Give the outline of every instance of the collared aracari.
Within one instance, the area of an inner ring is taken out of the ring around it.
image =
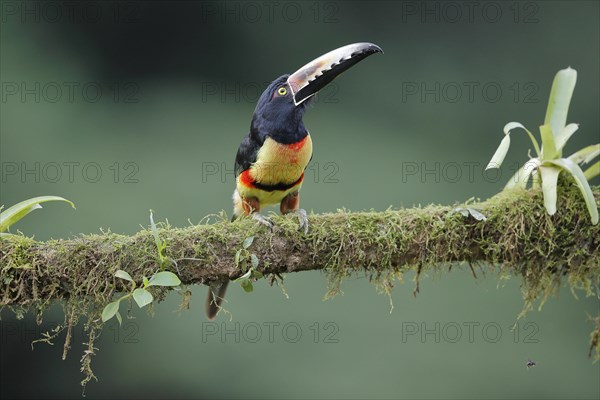
[[[233,196],[234,209],[232,221],[244,215],[249,216],[272,229],[274,225],[271,219],[258,213],[266,205],[279,204],[282,214],[294,213],[298,216],[301,230],[306,233],[308,229],[308,221],[306,211],[299,208],[299,193],[304,177],[304,171],[312,156],[312,143],[311,138],[302,121],[303,115],[313,96],[340,74],[370,55],[384,51],[378,46],[371,43],[354,43],[331,51],[310,62],[291,75],[283,75],[272,82],[260,96],[251,121],[250,131],[244,138],[237,152],[235,163],[236,187]],[[228,281],[211,282],[205,309],[209,319],[215,318],[226,291]]]

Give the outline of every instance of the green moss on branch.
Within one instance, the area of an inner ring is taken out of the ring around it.
[[[558,212],[553,217],[546,214],[540,191],[504,192],[486,201],[468,205],[488,217],[483,221],[450,212],[454,207],[442,206],[372,212],[339,212],[309,216],[311,229],[308,236],[297,232],[297,222],[294,218],[274,217],[276,228],[273,234],[249,219],[231,223],[222,218],[214,223],[180,228],[163,227],[158,233],[167,243],[165,255],[178,263],[167,268],[177,273],[184,284],[197,284],[219,279],[234,279],[243,274],[234,261],[236,252],[248,236],[256,237],[250,249],[260,260],[259,270],[267,275],[321,269],[325,270],[330,280],[331,293],[335,293],[342,278],[355,273],[365,273],[385,291],[390,289],[392,280],[411,270],[420,273],[456,262],[487,265],[504,273],[523,277],[526,310],[538,299],[543,299],[555,291],[564,277],[573,288],[581,288],[590,296],[600,279],[600,225],[592,226],[578,188],[565,183],[559,190]],[[160,268],[154,238],[148,229],[131,236],[108,233],[41,242],[20,236],[10,236],[2,239],[0,251],[0,306],[43,309],[52,301],[67,299],[69,320],[77,321],[79,314],[96,315],[116,292],[127,290],[124,281],[114,277],[116,269],[126,270],[140,283],[143,276],[150,276]],[[599,199],[600,189],[596,187],[593,194]]]
[[[296,232],[297,224],[293,218],[274,217],[277,226],[273,234],[248,219],[232,223],[222,220],[215,223],[184,228],[164,228],[159,230],[160,237],[167,242],[166,255],[177,262],[179,271],[171,266],[185,284],[205,283],[211,280],[235,278],[242,274],[233,260],[245,237],[256,236],[251,250],[259,257],[263,273],[282,273],[324,269],[333,275],[348,275],[361,270],[375,276],[389,272],[402,273],[411,270],[435,268],[453,262],[482,262],[493,265],[501,265],[501,269],[525,277],[528,283],[534,284],[545,276],[552,277],[568,276],[572,284],[600,276],[600,224],[592,227],[577,189],[569,187],[563,190],[557,215],[548,216],[543,208],[541,194],[535,191],[499,194],[487,201],[469,205],[485,214],[488,220],[482,221],[456,213],[448,215],[452,207],[436,206],[380,212],[340,212],[310,216],[311,230],[307,236]],[[149,276],[159,268],[154,240],[150,231],[144,230],[130,237],[109,233],[79,236],[71,239],[40,242],[21,236],[9,236],[3,239],[0,250],[1,274],[0,300],[2,305],[27,305],[70,297],[93,297],[103,302],[109,299],[115,290],[122,290],[123,281],[112,276],[117,269],[126,270],[140,282],[142,275]]]

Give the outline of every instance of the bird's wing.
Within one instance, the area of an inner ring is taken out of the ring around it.
[[[238,149],[235,160],[235,165],[234,169],[236,177],[251,166],[256,161],[258,152],[264,142],[264,140],[261,141],[257,136],[249,132],[244,138],[241,143]]]

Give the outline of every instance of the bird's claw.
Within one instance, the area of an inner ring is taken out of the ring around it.
[[[303,231],[306,235],[308,232],[309,226],[307,214],[305,210],[303,209],[295,209],[294,214],[298,217],[299,221],[299,231]]]
[[[267,226],[272,233],[274,228],[275,225],[271,218],[267,217],[264,216],[258,213],[252,213],[252,218],[261,224]]]

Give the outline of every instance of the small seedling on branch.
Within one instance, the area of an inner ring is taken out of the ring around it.
[[[154,211],[150,210],[150,220],[152,233],[157,247],[158,254],[158,258],[160,265],[162,271],[168,263],[174,263],[174,261],[169,258],[165,255],[166,245],[166,241],[159,238],[159,236],[157,227],[153,219],[153,212]]]
[[[253,283],[258,279],[263,278],[263,274],[257,270],[259,264],[259,260],[256,254],[250,252],[248,249],[252,244],[254,240],[254,236],[250,236],[245,239],[242,244],[242,248],[237,250],[235,257],[236,266],[240,267],[245,273],[234,281],[240,282],[241,287],[247,292],[253,292]],[[248,259],[250,262],[250,267],[248,267]]]
[[[131,288],[129,293],[110,303],[104,307],[102,314],[102,321],[105,322],[115,316],[121,325],[122,318],[119,312],[119,305],[122,300],[133,298],[139,307],[142,308],[151,303],[154,298],[152,294],[147,288],[153,286],[158,286],[175,287],[180,285],[181,281],[174,273],[167,271],[158,272],[152,275],[149,280],[145,275],[142,280],[142,286],[138,288],[137,284],[130,274],[122,270],[118,270],[114,273],[115,277],[123,279],[130,282]]]
[[[156,225],[153,219],[153,213],[150,209],[150,220],[152,233],[157,247],[158,255],[158,260],[160,265],[161,271],[152,275],[149,279],[145,276],[142,277],[142,285],[138,288],[136,282],[129,273],[123,270],[117,270],[114,275],[118,278],[123,279],[130,282],[131,287],[129,293],[110,303],[104,307],[102,314],[102,321],[105,322],[115,316],[121,325],[122,318],[119,312],[119,305],[122,300],[133,298],[137,305],[142,308],[151,303],[154,299],[153,295],[147,288],[153,286],[177,287],[182,283],[177,275],[169,271],[162,271],[168,262],[176,263],[164,254],[166,247],[166,241],[160,239]]]

